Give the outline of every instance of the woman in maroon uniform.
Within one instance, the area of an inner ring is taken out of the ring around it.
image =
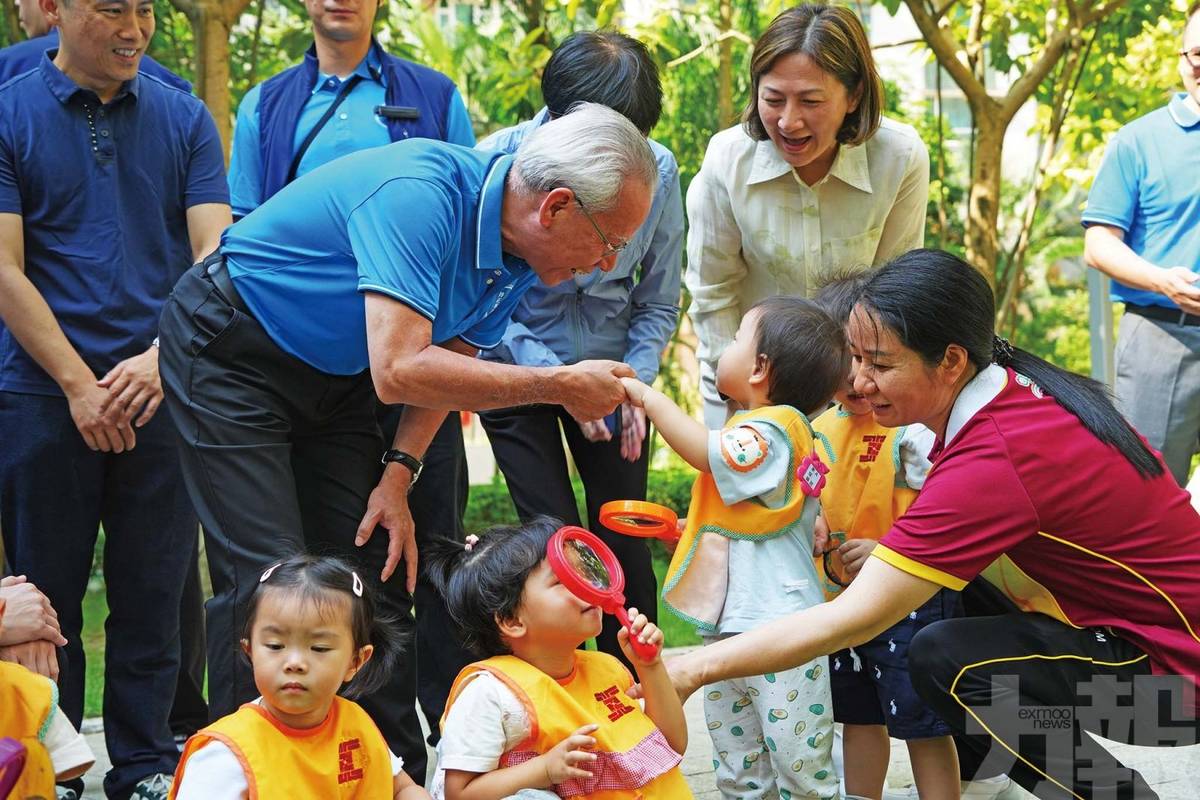
[[[1124,767],[1084,732],[1144,745],[1186,745],[1197,741],[1195,677],[1200,669],[1200,519],[1159,458],[1118,414],[1102,385],[1059,369],[993,336],[994,296],[984,277],[964,262],[944,252],[918,249],[887,264],[865,287],[847,329],[857,373],[854,389],[869,398],[878,421],[890,427],[920,422],[936,433],[931,470],[919,498],[877,546],[855,582],[836,600],[696,651],[669,665],[681,695],[716,680],[782,670],[873,637],[945,587],[959,590],[979,575],[1004,592],[1019,611],[996,616],[959,618],[931,624],[914,638],[909,653],[912,678],[920,695],[977,750],[993,749],[1007,759],[1011,777],[1041,798],[1155,797],[1142,777]]]

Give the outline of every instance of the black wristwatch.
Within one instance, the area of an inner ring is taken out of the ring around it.
[[[406,452],[396,449],[388,449],[383,455],[381,461],[385,465],[393,462],[401,464],[408,468],[412,475],[410,482],[409,491],[415,486],[423,470],[423,462],[419,459]]]

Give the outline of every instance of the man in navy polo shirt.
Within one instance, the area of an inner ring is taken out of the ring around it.
[[[1200,182],[1200,2],[1191,3],[1180,51],[1176,55],[1185,91],[1174,96],[1166,106],[1126,125],[1112,138],[1091,190],[1084,215],[1086,263],[1113,278],[1113,298],[1126,304],[1117,339],[1115,392],[1121,412],[1161,455],[1179,484],[1185,484],[1200,437],[1200,285],[1200,194],[1196,193]]]
[[[532,133],[516,157],[417,139],[346,156],[295,181],[224,233],[220,252],[183,276],[163,311],[162,360],[168,405],[184,437],[184,471],[206,534],[215,597],[208,605],[211,701],[218,708],[255,696],[249,668],[235,658],[246,602],[264,568],[285,555],[306,549],[342,555],[384,582],[384,609],[402,611],[415,584],[417,554],[406,494],[420,474],[422,455],[449,409],[477,409],[540,402],[559,403],[580,420],[603,418],[625,397],[617,377],[635,374],[628,366],[610,361],[585,361],[568,367],[536,368],[494,364],[474,358],[477,349],[498,343],[518,298],[537,280],[551,285],[598,267],[606,272],[647,215],[658,179],[655,161],[643,135],[626,118],[601,106],[587,106]],[[375,394],[384,402],[407,405],[387,452],[375,422]],[[362,702],[369,712],[385,698],[369,697]],[[407,569],[402,577],[391,577],[402,557]]]
[[[57,28],[52,26],[35,0],[17,0],[19,24],[28,38],[0,50],[0,84],[19,74],[36,68],[44,53],[59,47],[59,34]],[[149,56],[143,55],[138,70],[147,75],[151,75],[190,94],[192,90],[191,84],[164,67]]]
[[[59,50],[0,89],[0,418],[0,507],[6,551],[14,569],[40,586],[57,610],[67,644],[68,679],[61,689],[61,705],[77,726],[82,714],[84,674],[81,609],[100,523],[106,532],[105,565],[108,604],[104,728],[112,768],[104,782],[108,798],[164,798],[178,755],[167,724],[179,666],[179,606],[184,574],[196,547],[196,521],[180,476],[177,434],[166,415],[155,413],[162,397],[155,340],[158,314],[171,286],[197,255],[212,250],[230,219],[221,148],[211,116],[196,98],[139,73],[139,62],[154,28],[153,3],[110,0],[42,1],[48,17],[62,31]]]

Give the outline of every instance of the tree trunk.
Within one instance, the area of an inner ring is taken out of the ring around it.
[[[238,19],[251,0],[171,0],[173,5],[187,16],[192,27],[196,53],[194,86],[197,96],[205,103],[213,117],[222,142],[226,162],[228,166],[232,129],[229,56],[229,42],[233,21]]]
[[[718,128],[722,130],[732,125],[735,120],[733,109],[732,90],[732,38],[723,35],[718,44]],[[726,33],[732,28],[732,0],[719,0],[719,26],[721,35]]]
[[[977,131],[968,206],[968,216],[966,230],[966,260],[980,270],[994,285],[996,261],[999,250],[999,238],[997,228],[1000,202],[1002,149],[1007,120],[999,120],[996,109],[979,109],[972,107]]]

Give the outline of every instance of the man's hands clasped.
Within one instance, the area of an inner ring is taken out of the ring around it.
[[[136,444],[135,429],[148,423],[157,411],[164,397],[158,369],[158,348],[152,345],[147,351],[120,362],[98,381],[87,381],[65,390],[71,415],[81,435],[91,450],[118,453],[133,449]]]

